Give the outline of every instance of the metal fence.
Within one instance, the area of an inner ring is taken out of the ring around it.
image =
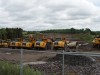
[[[34,52],[36,53],[40,53],[39,57],[40,56],[41,58],[37,60],[36,62],[33,58],[31,62],[29,61],[25,62],[25,60],[24,62],[25,58],[23,54],[24,53],[23,49],[21,49],[21,53],[20,68],[20,75],[23,75],[23,65],[27,65],[31,68],[35,70],[41,71],[42,74],[40,75],[100,75],[100,60],[99,62],[100,58],[99,59],[100,55],[99,53],[87,52],[65,52],[64,50],[61,52],[56,52],[40,51],[33,51],[34,54]],[[49,54],[54,54],[54,56],[50,57],[49,58]],[[43,53],[48,54],[44,56]]]

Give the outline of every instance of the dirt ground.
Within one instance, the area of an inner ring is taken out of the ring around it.
[[[56,55],[56,54],[49,53],[45,52],[47,53],[43,52],[34,52],[31,50],[24,50],[23,53],[23,60],[24,62],[28,62],[41,61],[45,60],[52,57]],[[19,49],[14,49],[16,50],[12,49],[4,48],[0,48],[0,60],[9,61],[11,61],[16,62],[14,61],[19,62],[20,60],[21,54],[19,53],[21,53]]]
[[[57,75],[61,75],[62,71],[62,58],[60,61],[58,60],[50,62],[46,62],[48,58],[49,59],[51,58],[53,60],[52,58],[56,56],[56,54],[52,52],[61,52],[61,50],[53,51],[54,50],[49,50],[45,52],[46,51],[39,51],[37,52],[33,50],[23,50],[23,60],[24,64],[29,65],[29,67],[34,68],[34,70],[38,70],[44,73],[42,74],[45,75],[53,75],[53,74]],[[71,74],[76,75],[100,75],[100,61],[96,61],[96,63],[92,65],[87,65],[83,66],[77,65],[78,66],[68,65],[69,64],[65,63],[65,72],[66,70],[65,74],[68,75],[73,75]],[[14,49],[4,48],[0,48],[0,61],[9,61],[13,63],[20,63],[20,57],[21,57],[20,53],[21,53],[20,49]],[[76,51],[86,52],[88,51],[91,52],[100,52],[99,49],[92,49],[94,48],[89,49],[85,48],[87,49],[81,49],[81,48]],[[95,58],[98,60],[100,60],[100,58]],[[34,65],[33,63],[34,61],[35,63]],[[30,62],[32,62],[32,63],[31,65]],[[75,50],[74,48],[73,50]],[[85,60],[84,62],[86,62]],[[41,63],[43,64],[40,64]]]
[[[54,57],[56,54],[54,53],[49,53],[52,52],[61,52],[61,50],[54,51],[48,50],[45,52],[46,51],[42,52],[41,51],[39,52],[40,51],[36,52],[32,50],[23,50],[23,60],[24,62],[28,62],[41,61],[45,61],[46,59]],[[20,56],[20,52],[21,54],[20,49],[16,49],[4,48],[0,48],[0,60],[10,61],[14,61],[19,62],[20,61],[20,57],[21,55]],[[88,48],[84,49],[79,48],[81,49],[76,49],[77,50],[75,51],[88,52],[100,52],[99,49],[94,49],[90,48],[92,49],[89,48],[87,49]],[[76,50],[74,49],[67,49],[71,51],[72,51]],[[66,51],[67,51],[67,50],[66,50]]]

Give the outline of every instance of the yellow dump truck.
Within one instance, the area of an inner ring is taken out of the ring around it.
[[[95,37],[92,42],[93,43],[93,47],[96,48],[100,48],[100,35],[99,35]]]
[[[0,39],[0,49],[2,46],[2,39]]]
[[[37,49],[41,49],[39,48],[43,49],[48,50],[46,49],[51,49],[52,47],[52,43],[51,39],[44,38],[42,39],[38,39],[35,43],[34,48]]]
[[[35,41],[37,40],[33,39],[25,38],[22,43],[22,48],[33,49],[34,47]]]
[[[2,40],[1,45],[1,47],[6,48],[8,47],[8,42],[6,40]]]
[[[12,49],[17,48],[21,48],[22,42],[23,40],[20,38],[17,38],[13,39],[10,43],[10,48],[14,48]]]
[[[6,40],[8,44],[8,48],[10,48],[10,45],[11,39],[8,39]]]
[[[61,48],[65,50],[66,48],[66,39],[64,38],[55,38],[53,44],[53,49],[56,50],[60,48]]]
[[[10,43],[10,39],[5,40],[1,40],[0,38],[0,47],[5,48],[5,47],[9,47]]]

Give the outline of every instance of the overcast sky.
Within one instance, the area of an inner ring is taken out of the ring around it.
[[[39,30],[56,29],[62,29],[75,28],[79,29],[84,28],[90,28],[92,30],[96,31],[100,31],[100,0],[0,0],[0,28],[5,28],[7,27],[12,28],[19,27],[24,29],[25,30]]]

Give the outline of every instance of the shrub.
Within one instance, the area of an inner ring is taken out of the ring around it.
[[[12,64],[8,62],[2,61],[0,61],[0,75],[20,75],[20,66],[16,64]],[[24,66],[23,71],[23,75],[41,75],[41,72],[37,71],[33,71],[35,70],[28,67],[29,66]]]

